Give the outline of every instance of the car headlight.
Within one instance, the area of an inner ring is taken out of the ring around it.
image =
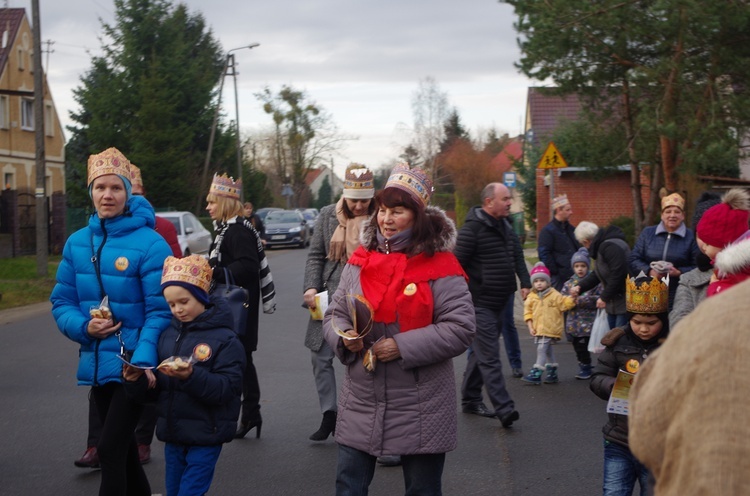
[[[291,233],[296,233],[301,231],[301,227],[293,227],[295,228],[290,228],[289,231]]]

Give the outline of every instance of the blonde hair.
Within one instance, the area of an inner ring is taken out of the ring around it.
[[[244,216],[244,208],[242,203],[237,199],[217,195],[213,193],[209,193],[206,198],[206,202],[212,202],[216,203],[217,207],[216,213],[219,220],[223,222],[235,216]]]

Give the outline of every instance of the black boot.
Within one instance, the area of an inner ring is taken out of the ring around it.
[[[337,412],[333,411],[324,412],[322,421],[319,429],[309,437],[310,440],[317,441],[322,441],[327,439],[329,435],[335,433],[335,429],[337,417]]]

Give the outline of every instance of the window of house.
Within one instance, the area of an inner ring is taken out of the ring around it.
[[[21,98],[21,128],[24,130],[34,130],[34,115],[33,100],[29,98]]]
[[[45,135],[50,137],[54,136],[54,124],[53,126],[54,118],[54,112],[52,104],[45,104],[44,121],[45,131]]]
[[[7,95],[0,95],[0,129],[9,129],[9,110],[8,106],[9,104],[9,100]]]
[[[15,189],[15,176],[13,173],[7,172],[5,173],[4,174],[4,181],[3,188],[6,189]]]

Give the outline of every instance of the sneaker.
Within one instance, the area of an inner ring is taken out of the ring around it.
[[[88,447],[83,455],[78,459],[74,461],[74,465],[78,467],[85,468],[99,468],[100,466],[99,458],[98,453],[96,447]]]
[[[150,462],[150,453],[151,455],[150,445],[142,444],[138,444],[138,451],[139,461],[141,465],[146,464]]]
[[[576,379],[587,380],[591,378],[592,374],[592,365],[579,363],[579,372],[575,376]]]
[[[513,368],[512,371],[512,376],[515,378],[521,378],[524,376],[523,372],[521,368]]]

